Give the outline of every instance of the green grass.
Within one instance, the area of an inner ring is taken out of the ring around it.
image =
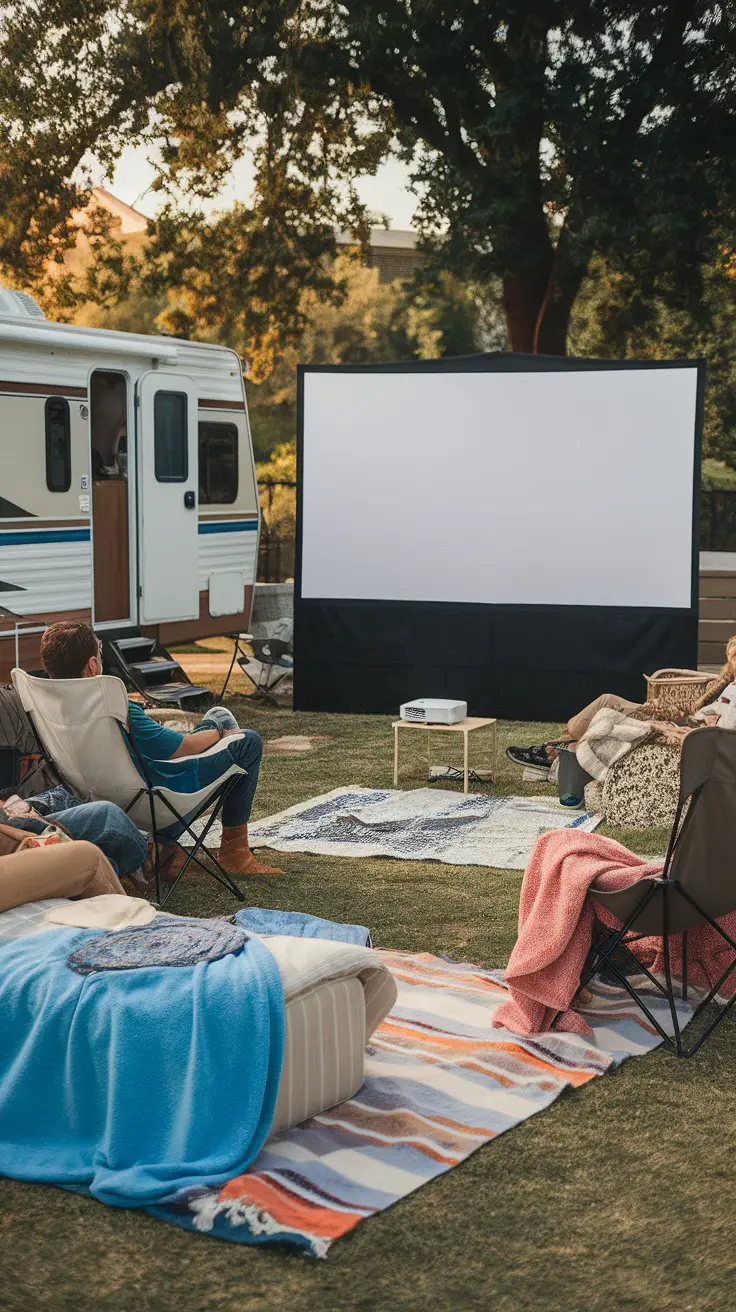
[[[495,1312],[709,1312],[733,1307],[733,1164],[736,1147],[736,1031],[730,1019],[692,1062],[678,1062],[659,1051],[561,1098],[550,1108],[471,1157],[467,1162],[337,1243],[325,1263],[303,1259],[284,1248],[249,1248],[179,1231],[138,1213],[113,1210],[60,1190],[0,1180],[0,1307],[36,1312],[42,1309],[105,1312],[421,1312],[491,1309]],[[370,925],[377,946],[432,950],[490,965],[504,964],[515,939],[520,873],[385,860],[346,860],[291,854],[280,858],[288,873],[281,882],[248,884],[248,903],[300,909]],[[247,699],[232,699],[236,714],[268,738],[287,733],[328,734],[329,740],[304,757],[265,757],[257,799],[258,816],[348,782],[380,787],[391,783],[392,743],[389,718],[321,716],[252,708]],[[233,902],[208,881],[190,884],[173,909],[195,914],[231,912]],[[499,741],[529,743],[552,735],[553,726],[504,724]],[[666,836],[661,830],[622,835],[638,852],[662,852]],[[498,784],[503,791],[544,792],[548,785],[521,786],[518,772],[504,758]]]
[[[722,461],[711,458],[707,458],[702,461],[701,478],[701,486],[706,489],[736,490],[736,470]]]

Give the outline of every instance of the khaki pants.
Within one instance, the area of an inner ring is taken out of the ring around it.
[[[124,890],[107,859],[97,847],[87,841],[57,843],[43,848],[29,848],[0,858],[0,912],[29,902],[52,898],[90,897],[110,893],[125,894]]]
[[[624,713],[639,709],[642,704],[629,701],[614,694],[603,693],[575,716],[568,721],[567,730],[572,740],[577,741],[584,735],[597,712],[603,708],[616,710]]]

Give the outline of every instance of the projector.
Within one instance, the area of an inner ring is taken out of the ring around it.
[[[463,721],[467,715],[467,702],[444,699],[421,698],[404,704],[400,708],[400,716],[404,721],[431,724],[453,724]]]

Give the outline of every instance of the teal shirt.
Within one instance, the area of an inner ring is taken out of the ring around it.
[[[183,735],[158,723],[145,713],[137,703],[129,702],[129,735],[124,734],[130,754],[140,773],[139,765],[129,739],[133,741],[138,754],[143,761],[148,778],[153,787],[164,787],[176,792],[191,793],[200,789],[197,759],[184,757],[174,761],[169,759],[182,743]]]

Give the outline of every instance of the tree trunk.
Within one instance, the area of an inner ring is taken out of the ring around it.
[[[548,287],[552,262],[551,258],[538,268],[505,276],[503,282],[503,300],[506,317],[510,349],[515,352],[536,353],[537,323]]]
[[[567,337],[572,309],[587,269],[587,259],[571,259],[568,232],[563,228],[556,248],[541,252],[537,266],[519,273],[508,273],[503,281],[503,298],[511,351],[565,356],[567,348]]]

